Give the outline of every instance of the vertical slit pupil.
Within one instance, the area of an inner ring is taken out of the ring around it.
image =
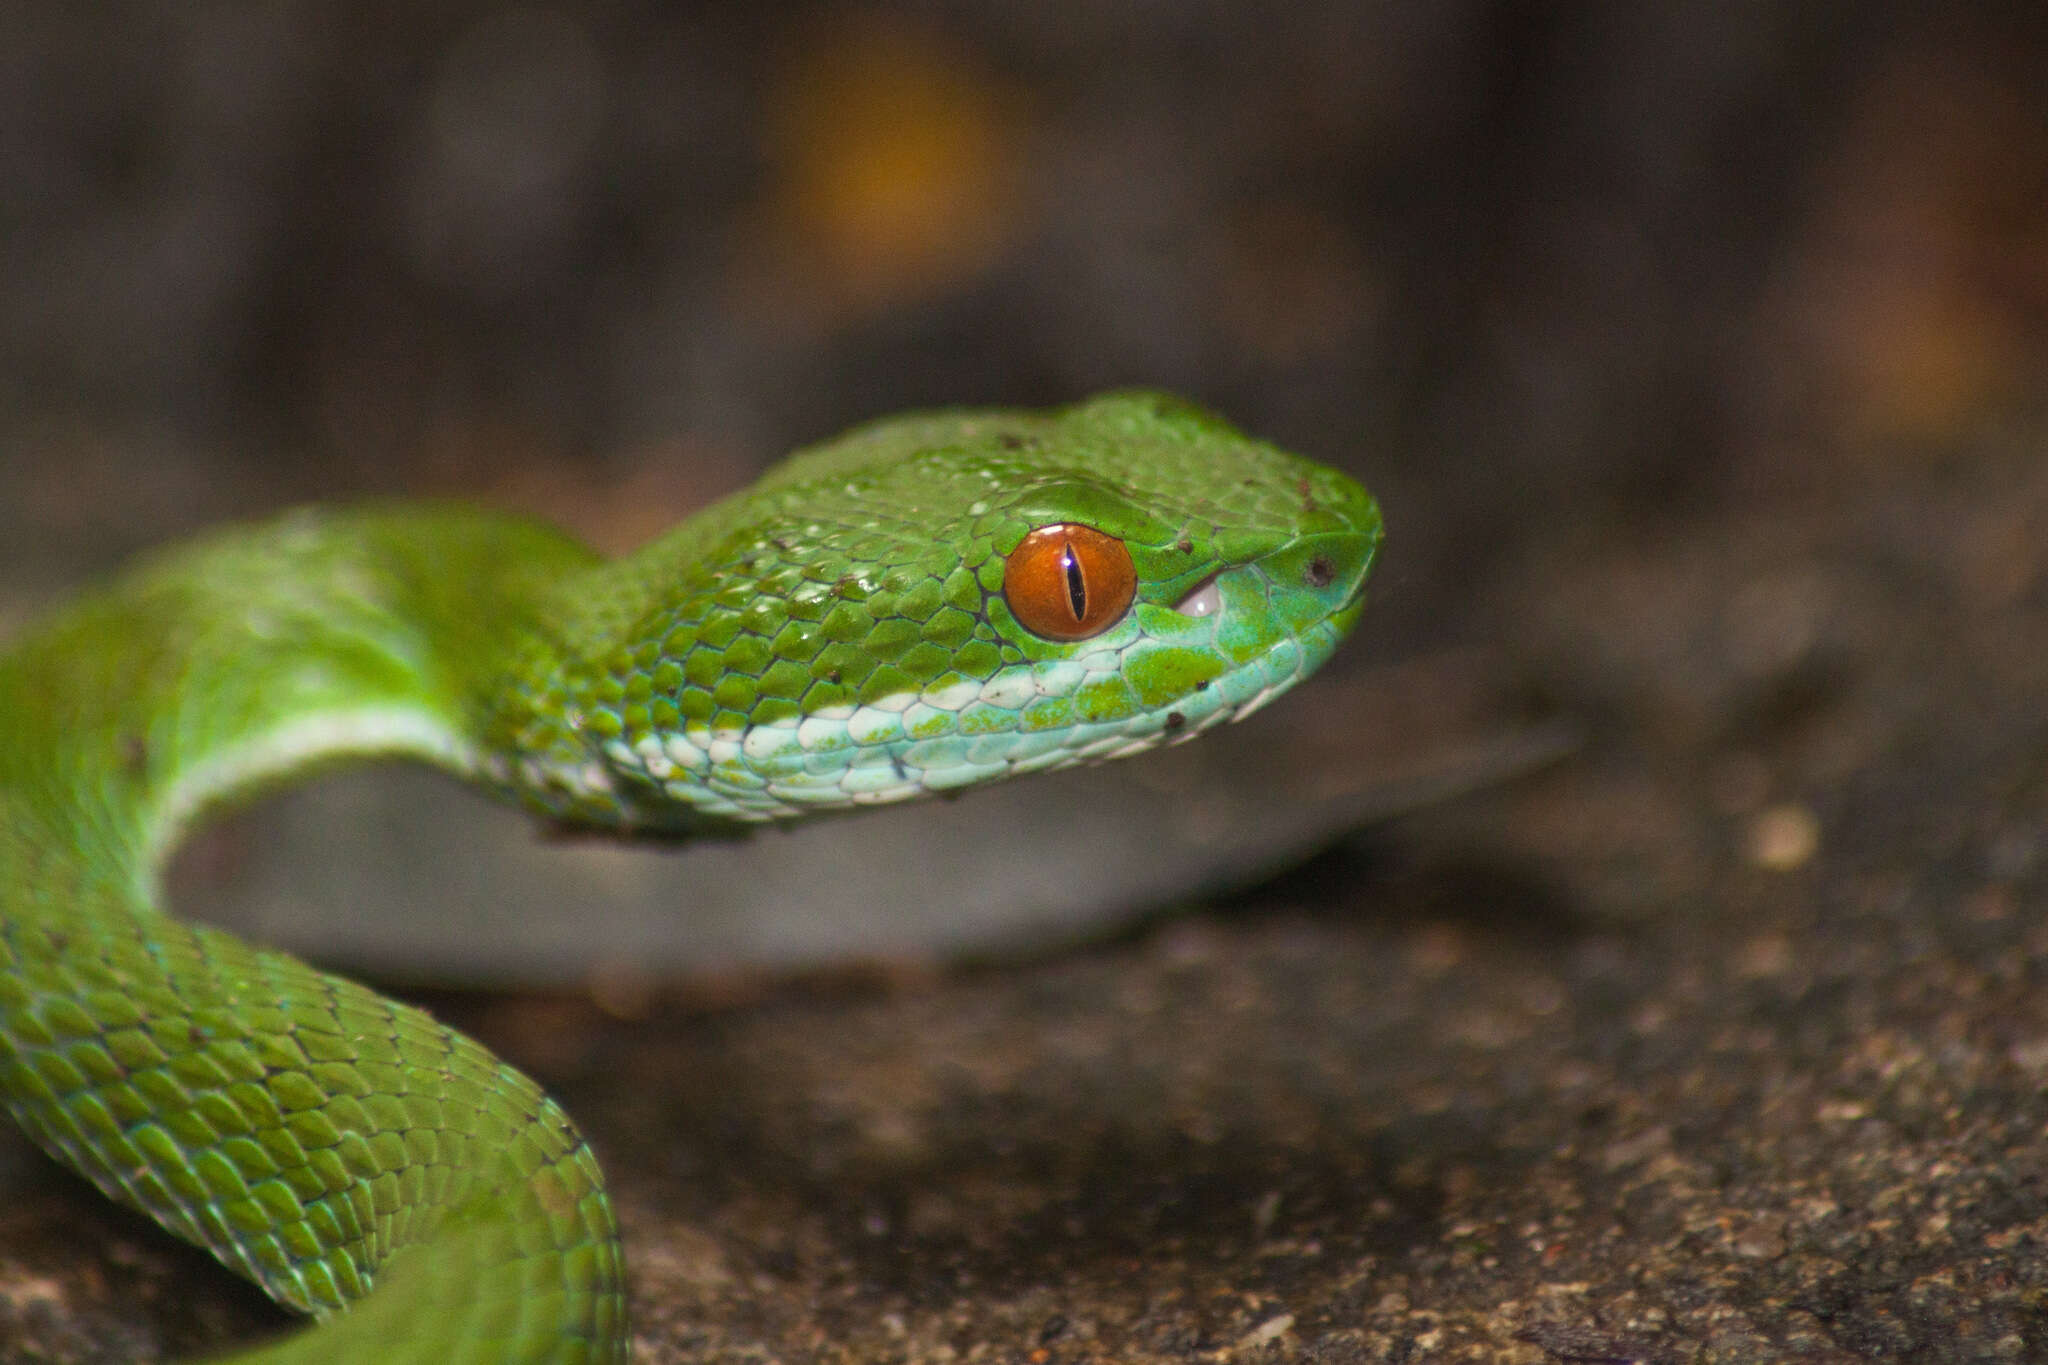
[[[1064,573],[1069,600],[1074,620],[1079,624],[1087,621],[1087,596],[1085,576],[1072,542],[1068,541],[1063,546],[1060,562]]]

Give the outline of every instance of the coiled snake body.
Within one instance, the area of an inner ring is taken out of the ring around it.
[[[1120,393],[1054,413],[963,411],[890,418],[805,452],[636,553],[610,563],[544,526],[461,508],[405,505],[297,513],[172,548],[32,628],[0,660],[0,1096],[15,1119],[57,1159],[323,1324],[237,1359],[291,1361],[617,1361],[627,1356],[619,1240],[597,1163],[568,1117],[523,1074],[416,1008],[162,910],[156,882],[163,856],[198,814],[321,763],[400,754],[444,767],[568,823],[683,836],[920,795],[1135,752],[1246,714],[1320,665],[1357,617],[1381,530],[1376,505],[1351,479],[1254,441],[1175,399]]]

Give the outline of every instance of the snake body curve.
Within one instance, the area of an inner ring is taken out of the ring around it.
[[[410,505],[302,511],[164,551],[27,631],[0,659],[0,1100],[48,1153],[322,1325],[235,1358],[270,1361],[571,1362],[627,1358],[619,1234],[590,1146],[532,1080],[418,1009],[162,910],[158,868],[180,834],[207,810],[332,761],[399,755],[441,766],[564,823],[682,836],[896,800],[1139,751],[1246,714],[1318,667],[1357,618],[1381,531],[1376,504],[1352,479],[1254,440],[1176,399],[1125,392],[1054,412],[954,411],[886,419],[804,452],[636,553],[611,562],[539,524],[459,507]]]

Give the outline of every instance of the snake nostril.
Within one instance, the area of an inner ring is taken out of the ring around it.
[[[1304,579],[1309,588],[1320,589],[1329,585],[1335,577],[1335,569],[1330,559],[1323,555],[1315,555],[1310,558],[1304,570]]]

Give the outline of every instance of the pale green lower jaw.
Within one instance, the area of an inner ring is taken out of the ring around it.
[[[1347,625],[1325,617],[1298,637],[1290,636],[1166,705],[1145,707],[1134,703],[1096,719],[1073,714],[1073,699],[1090,680],[1117,674],[1121,664],[1114,651],[1020,671],[978,686],[958,682],[742,731],[691,730],[603,746],[604,779],[630,806],[642,787],[658,792],[658,808],[682,807],[710,820],[748,823],[789,819],[850,805],[882,805],[1074,764],[1100,763],[1183,741],[1255,712],[1325,662]],[[1061,704],[1059,724],[1041,720],[1048,704]]]

